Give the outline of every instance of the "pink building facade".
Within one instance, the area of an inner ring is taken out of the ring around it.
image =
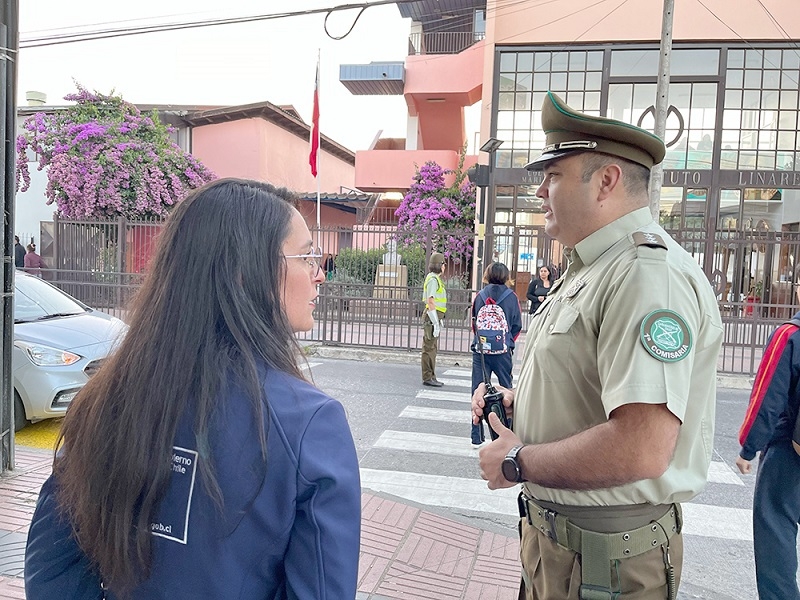
[[[267,102],[249,105],[219,108],[191,112],[183,118],[191,130],[191,152],[220,177],[240,177],[261,180],[296,191],[303,199],[300,207],[310,227],[316,226],[316,210],[315,193],[318,183],[311,173],[308,161],[310,126],[303,121],[291,107],[279,107]],[[346,194],[355,187],[355,154],[322,134],[320,147],[318,176],[321,195],[320,222],[323,227],[352,227],[358,221],[355,211],[343,209],[366,204],[371,197],[363,194]]]
[[[456,152],[463,137],[463,108],[481,97],[481,142],[493,138],[502,142],[480,184],[486,239],[483,257],[505,261],[521,288],[540,264],[562,262],[561,249],[544,234],[540,202],[535,193],[539,178],[522,167],[545,146],[539,113],[543,96],[550,89],[579,110],[628,122],[653,130],[662,14],[662,2],[630,0],[618,11],[594,0],[550,1],[544,11],[540,2],[505,2],[498,0],[423,0],[397,5],[402,15],[413,19],[408,56],[403,65],[387,63],[342,66],[340,81],[355,93],[403,93],[408,107],[408,132],[405,143],[356,153],[356,186],[373,190],[396,189],[416,164],[429,157],[447,163],[441,153]],[[800,55],[796,50],[800,32],[795,0],[743,0],[704,5],[693,0],[675,0],[666,155],[659,213],[660,223],[690,248],[716,288],[722,304],[737,306],[754,290],[764,290],[762,301],[769,304],[792,303],[784,287],[800,275],[800,215],[800,101]],[[758,236],[776,239],[776,245],[753,243]],[[481,152],[480,162],[488,165],[491,156]],[[764,316],[777,316],[779,309],[768,308]]]

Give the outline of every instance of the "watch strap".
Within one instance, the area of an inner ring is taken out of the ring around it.
[[[509,481],[514,481],[517,483],[521,483],[525,480],[522,477],[521,467],[517,459],[519,451],[525,446],[521,445],[518,445],[511,448],[507,454],[503,462],[507,461],[513,464],[515,468],[516,472],[516,479],[514,480],[509,479]],[[505,471],[503,474],[505,475]]]

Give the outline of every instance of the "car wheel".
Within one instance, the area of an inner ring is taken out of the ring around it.
[[[24,406],[20,396],[15,389],[14,394],[15,401],[14,404],[14,422],[15,432],[20,430],[27,426],[28,422],[26,415]]]

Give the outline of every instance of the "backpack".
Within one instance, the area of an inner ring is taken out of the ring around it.
[[[479,293],[485,303],[478,311],[475,322],[476,340],[476,350],[490,355],[507,353],[509,349],[507,336],[509,332],[509,326],[504,312],[499,303],[513,292],[508,288],[497,301],[492,298],[483,290]]]

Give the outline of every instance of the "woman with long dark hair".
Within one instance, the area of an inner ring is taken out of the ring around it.
[[[548,266],[543,265],[538,269],[539,277],[532,280],[529,285],[526,295],[530,303],[529,314],[535,313],[538,308],[542,303],[549,292],[553,282],[551,270]]]
[[[27,599],[71,598],[338,599],[355,597],[360,530],[360,483],[355,449],[342,406],[307,382],[298,366],[299,349],[293,333],[312,329],[317,287],[324,275],[308,229],[289,192],[255,181],[224,179],[197,190],[177,206],[161,234],[157,252],[132,310],[129,331],[117,350],[75,398],[62,427],[52,477],[44,484],[30,529],[25,570]]]

